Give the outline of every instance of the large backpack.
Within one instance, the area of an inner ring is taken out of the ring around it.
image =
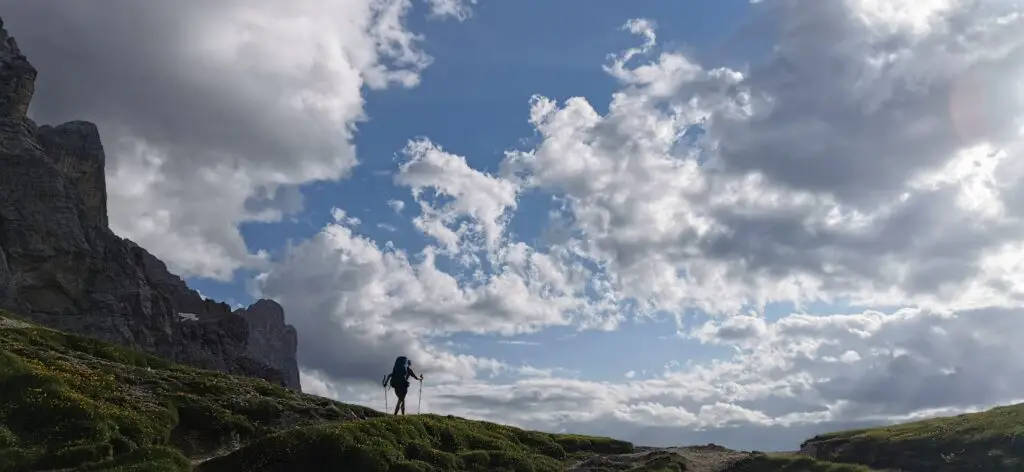
[[[394,388],[400,386],[409,386],[408,378],[408,370],[411,362],[404,356],[399,356],[396,360],[392,371],[389,377],[390,382],[390,386]]]

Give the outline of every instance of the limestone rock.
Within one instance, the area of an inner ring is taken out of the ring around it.
[[[295,329],[285,324],[283,310],[276,302],[259,301],[248,309],[233,312],[227,304],[205,299],[179,277],[169,272],[164,263],[140,246],[113,233],[108,227],[104,148],[96,125],[79,120],[55,126],[38,127],[27,116],[37,73],[5,30],[0,18],[0,307],[22,314],[42,324],[143,350],[184,364],[261,378],[299,391],[296,356],[297,342]]]
[[[37,71],[21,53],[14,39],[7,34],[0,18],[0,98],[0,118],[12,116],[26,116],[33,93]]]
[[[81,121],[74,121],[55,127],[43,126],[38,129],[39,138],[47,158],[75,183],[79,194],[85,204],[87,214],[99,226],[104,227],[108,226],[107,211],[107,198],[105,180],[105,156],[97,127],[92,123]]]
[[[298,386],[300,382],[296,356],[298,342],[297,333],[294,327],[286,324],[284,311],[280,304],[271,300],[261,299],[245,309],[238,312],[248,321],[249,329],[248,347],[246,352],[248,356],[260,361],[282,372],[285,376],[285,382],[287,386]]]

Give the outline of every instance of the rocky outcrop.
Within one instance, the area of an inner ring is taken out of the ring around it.
[[[188,365],[263,378],[299,391],[296,357],[297,340],[294,328],[285,324],[283,309],[275,302],[263,300],[244,310],[232,311],[227,304],[208,300],[187,286],[181,278],[169,272],[164,263],[137,244],[115,235],[108,227],[104,170],[105,154],[97,126],[83,121],[37,127],[27,115],[37,73],[0,22],[0,307],[12,310],[50,327],[87,335],[149,352]]]
[[[287,385],[299,385],[299,375],[296,355],[298,344],[297,332],[294,327],[285,324],[284,318],[285,314],[281,305],[271,300],[261,299],[243,310],[237,312],[248,321],[249,329],[249,334],[246,354],[251,357],[281,371],[285,376]]]
[[[26,116],[32,98],[37,71],[20,52],[13,38],[9,37],[0,18],[0,97],[4,97],[0,102],[0,118],[9,117]]]
[[[43,147],[44,155],[65,175],[74,183],[79,195],[84,202],[87,215],[99,227],[108,227],[107,210],[107,200],[105,178],[105,155],[98,131],[94,124],[82,121],[73,121],[56,127],[42,126],[37,130],[40,143]]]

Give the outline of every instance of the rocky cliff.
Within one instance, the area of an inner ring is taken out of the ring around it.
[[[96,126],[83,120],[39,128],[27,116],[37,73],[4,28],[0,18],[0,307],[22,314],[48,326],[121,344],[192,366],[263,378],[299,391],[300,387],[296,360],[297,338],[294,328],[285,324],[283,309],[277,303],[264,299],[245,309],[233,311],[227,304],[206,300],[168,270],[163,262],[131,241],[118,237],[108,228],[103,144]]]
[[[300,382],[297,368],[284,368],[297,365],[296,355],[298,343],[297,333],[294,327],[285,324],[285,316],[283,308],[280,304],[271,300],[261,299],[243,310],[238,310],[237,313],[242,314],[248,322],[249,328],[249,334],[246,355],[261,362],[281,369],[285,376],[285,384],[298,386]]]

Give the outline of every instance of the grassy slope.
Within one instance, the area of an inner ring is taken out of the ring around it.
[[[608,439],[529,432],[494,424],[428,415],[398,418],[369,409],[275,387],[264,381],[186,367],[100,341],[44,328],[0,312],[0,453],[0,472],[81,467],[75,470],[189,471],[191,460],[257,442],[222,459],[205,462],[202,470],[256,470],[234,465],[260,463],[259,470],[317,470],[325,464],[384,464],[383,468],[364,470],[418,470],[416,465],[433,464],[456,470],[521,470],[554,470],[564,461],[583,453],[632,451],[631,443]],[[300,458],[311,466],[291,468]]]
[[[372,410],[275,387],[264,381],[193,369],[169,363],[165,360],[88,338],[63,333],[22,322],[0,312],[0,431],[0,468],[2,472],[76,466],[86,463],[109,461],[106,466],[142,460],[165,464],[164,470],[188,470],[187,458],[200,456],[297,425],[379,416]]]
[[[887,427],[856,430],[820,435],[805,442],[819,449],[818,457],[828,457],[839,461],[864,463],[880,468],[897,468],[909,472],[972,470],[995,472],[1024,470],[1024,404],[993,408],[983,412],[911,422]]]

